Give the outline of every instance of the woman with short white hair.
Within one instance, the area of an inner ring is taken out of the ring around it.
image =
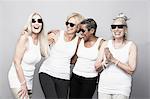
[[[137,48],[134,42],[127,39],[128,28],[126,20],[127,22],[128,18],[122,13],[121,13],[113,20],[113,24],[111,25],[111,29],[113,37],[113,39],[111,40],[109,40],[103,43],[100,51],[100,55],[99,58],[96,63],[95,66],[97,70],[103,68],[103,70],[100,75],[98,89],[98,98],[101,99],[129,99],[132,83],[131,85],[132,79],[132,75],[135,70],[136,66],[137,50]]]

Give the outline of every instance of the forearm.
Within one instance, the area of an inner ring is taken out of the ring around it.
[[[112,59],[112,63],[114,64],[121,69],[127,73],[131,75],[133,74],[134,70],[129,64],[122,63],[122,62],[116,59]]]
[[[98,73],[100,71],[105,68],[103,66],[105,65],[101,62],[97,61],[95,64],[95,68]]]
[[[75,64],[77,60],[78,56],[76,55],[75,55],[71,58],[71,62],[69,63],[74,64]]]
[[[25,78],[21,64],[19,64],[15,62],[14,62],[16,70],[17,75],[19,80],[21,84],[25,84],[26,82]]]

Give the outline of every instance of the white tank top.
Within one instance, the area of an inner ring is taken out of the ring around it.
[[[38,41],[38,45],[33,44],[33,41],[31,36],[29,36],[28,39],[28,43],[27,50],[26,50],[22,59],[21,65],[22,67],[25,78],[27,85],[28,89],[32,89],[32,84],[33,78],[35,67],[36,64],[41,60],[41,56],[39,43]],[[9,71],[8,78],[9,78],[10,88],[20,88],[20,82],[17,75],[14,63],[12,63],[12,65]]]
[[[95,65],[94,65],[98,56],[99,51],[98,47],[99,49],[100,40],[101,42],[102,38],[98,38],[94,45],[93,46],[89,48],[85,47],[84,42],[84,40],[82,39],[79,45],[77,53],[78,58],[74,68],[73,71],[74,74],[84,77],[89,78],[96,77],[98,74],[95,69]]]
[[[64,41],[64,31],[61,31],[58,40],[53,46],[50,51],[50,56],[45,60],[40,68],[40,71],[38,72],[43,72],[48,74],[52,76],[57,78],[69,80],[70,78],[70,61],[72,57],[75,53],[77,47],[78,37],[77,35],[72,41],[68,42]]]
[[[100,73],[100,77],[98,91],[99,92],[110,94],[121,94],[127,96],[129,96],[131,91],[131,82],[132,80],[131,75],[130,75],[126,73],[121,69],[113,64],[110,64],[110,66],[103,70],[101,74]],[[130,45],[131,47],[132,42],[130,41],[123,47],[118,49],[114,48],[112,40],[109,40],[108,43],[107,47],[111,50],[110,51],[114,57],[115,58],[119,60],[120,62],[124,63],[128,63],[129,55]]]

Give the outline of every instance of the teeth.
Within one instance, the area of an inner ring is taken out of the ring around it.
[[[34,27],[34,29],[38,29],[40,27]]]

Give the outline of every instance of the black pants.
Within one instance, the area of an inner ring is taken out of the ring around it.
[[[96,84],[97,78],[98,77],[90,78],[86,78],[79,76],[75,74],[72,74],[70,85],[70,94],[69,95],[70,99],[78,99],[76,98],[80,99],[78,98],[83,99],[92,99],[92,97],[95,91],[97,83]]]
[[[45,73],[39,73],[39,78],[42,89],[46,99],[61,99],[59,98],[63,99],[67,99],[68,91],[69,84],[69,80],[65,80],[53,77]]]

